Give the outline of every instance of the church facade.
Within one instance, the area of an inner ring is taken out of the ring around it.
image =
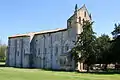
[[[46,31],[34,32],[24,34],[20,34],[12,36],[11,35],[8,39],[8,50],[6,64],[7,66],[14,67],[32,68],[52,69],[56,69],[58,70],[65,69],[74,70],[75,68],[74,63],[74,59],[71,59],[69,55],[69,51],[75,46],[74,43],[77,39],[77,35],[81,33],[82,31],[82,24],[84,20],[91,20],[91,16],[88,12],[88,11],[84,4],[79,10],[77,7],[77,5],[76,4],[74,13],[67,21],[67,28],[61,29],[50,30]],[[78,69],[82,70],[83,68],[83,63],[78,63]]]

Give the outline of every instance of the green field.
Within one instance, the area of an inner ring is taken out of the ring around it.
[[[65,72],[59,71],[61,72],[57,71],[48,71],[37,69],[26,69],[10,68],[0,67],[0,80],[120,80],[120,74],[91,74],[85,73],[69,72]]]

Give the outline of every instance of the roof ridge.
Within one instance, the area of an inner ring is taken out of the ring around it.
[[[55,28],[57,29],[49,30],[44,30],[37,32],[30,32],[21,34],[17,34],[9,37],[10,38],[21,37],[28,36],[32,36],[37,34],[41,34],[45,33],[43,34],[48,33],[55,32],[67,29],[68,28]]]

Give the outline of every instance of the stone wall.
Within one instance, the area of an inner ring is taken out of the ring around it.
[[[18,67],[29,67],[29,61],[30,47],[30,38],[28,37],[19,37],[15,38],[10,38],[9,41],[8,49],[8,53],[9,57],[8,55],[9,59],[8,57],[9,61],[8,59],[9,65],[8,63],[9,66]]]
[[[32,52],[33,58],[33,66],[37,68],[41,68],[52,69],[60,69],[60,65],[58,59],[59,56],[63,54],[67,53],[68,49],[72,48],[73,46],[73,41],[72,43],[73,37],[75,41],[75,36],[71,37],[69,36],[72,36],[70,31],[66,31],[68,30],[59,32],[52,33],[48,33],[40,35],[39,34],[35,35],[32,41],[31,47],[34,47],[31,49],[34,49],[30,52]]]

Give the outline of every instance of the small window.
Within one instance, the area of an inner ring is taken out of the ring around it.
[[[65,51],[68,51],[69,50],[69,46],[67,44],[65,47]]]
[[[55,57],[58,53],[58,47],[56,45],[55,50]]]
[[[84,18],[83,20],[83,24],[85,22]]]
[[[66,48],[67,52],[69,49],[69,47],[67,45]]]
[[[81,25],[81,17],[79,17],[79,22]]]
[[[84,13],[84,17],[86,17],[86,10]]]

